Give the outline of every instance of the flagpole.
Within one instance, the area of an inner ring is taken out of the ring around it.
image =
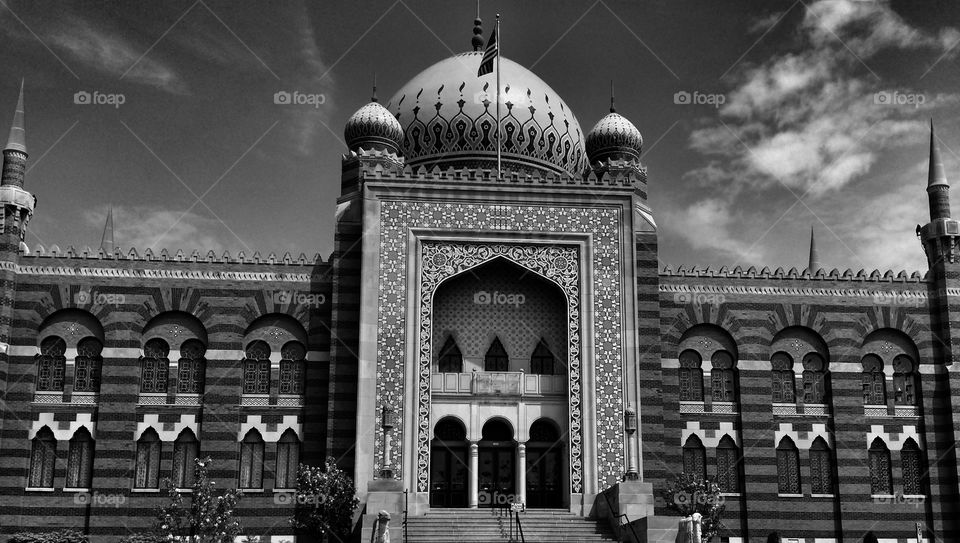
[[[496,72],[497,100],[497,106],[496,110],[497,114],[497,170],[498,178],[502,178],[501,161],[501,104],[500,65],[500,51],[502,43],[500,32],[500,14],[496,14],[496,34],[497,38],[496,51]]]

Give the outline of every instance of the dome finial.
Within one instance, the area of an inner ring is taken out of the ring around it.
[[[615,104],[614,85],[613,79],[611,79],[610,84],[610,110],[611,114],[616,112],[615,108]]]
[[[377,93],[376,72],[374,72],[373,77],[373,81],[372,94],[371,101],[374,102],[378,102]]]
[[[482,26],[482,20],[480,17],[480,1],[477,0],[477,15],[474,21],[473,35],[472,40],[472,46],[474,51],[482,51],[485,42],[482,36],[483,31]]]

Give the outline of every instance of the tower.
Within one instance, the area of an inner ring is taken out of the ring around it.
[[[112,257],[115,251],[114,238],[113,211],[112,212],[112,205],[109,209],[105,224],[100,246],[100,249],[105,256]]]
[[[24,92],[22,83],[9,135],[8,141],[3,150],[3,166],[0,181],[0,203],[3,207],[2,232],[0,236],[0,260],[4,266],[0,274],[0,333],[0,350],[5,352],[10,340],[13,301],[16,278],[15,266],[18,262],[25,229],[35,207],[35,196],[23,189],[28,154],[25,139],[24,112]]]
[[[918,226],[917,233],[920,238],[927,256],[930,270],[935,273],[942,265],[956,263],[958,255],[958,243],[960,243],[960,222],[951,218],[949,200],[949,184],[946,178],[933,126],[931,120],[930,133],[929,168],[927,190],[929,204],[930,222],[922,227]]]
[[[811,225],[810,249],[809,252],[809,262],[807,270],[813,276],[822,267],[816,245],[814,230]]]

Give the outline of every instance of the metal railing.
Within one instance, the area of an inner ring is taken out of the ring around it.
[[[402,526],[403,534],[403,543],[409,543],[407,524],[408,526],[408,489],[404,488],[404,505]]]
[[[525,539],[520,518],[520,514],[523,510],[523,506],[521,503],[519,509],[513,506],[517,504],[511,504],[500,507],[493,507],[493,513],[501,519],[500,521],[501,530],[503,530],[502,519],[506,512],[508,519],[508,523],[505,536],[506,535],[509,543],[525,543]]]
[[[622,533],[624,523],[630,530],[635,541],[641,541],[632,525],[630,520],[626,514],[619,514],[617,509],[614,508],[606,491],[602,493],[607,504],[610,518],[615,521],[618,531],[617,536],[619,540],[623,540]],[[624,521],[621,524],[621,519]]]

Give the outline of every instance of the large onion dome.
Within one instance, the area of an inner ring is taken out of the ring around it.
[[[639,161],[643,142],[640,131],[628,119],[617,113],[611,106],[611,112],[602,118],[587,135],[586,142],[586,151],[591,163],[601,162],[608,159],[615,160],[632,160]]]
[[[495,73],[477,76],[483,51],[471,51],[445,59],[424,70],[399,89],[387,106],[403,127],[402,150],[407,164],[447,167],[496,168],[497,95]],[[586,155],[580,126],[572,111],[553,89],[533,73],[514,61],[500,57],[502,149],[503,168],[541,174],[549,173],[581,175],[586,167]]]
[[[348,148],[352,151],[356,151],[361,147],[366,150],[373,149],[398,153],[403,139],[403,130],[396,118],[382,105],[375,99],[359,109],[348,119],[344,129],[344,135]]]

